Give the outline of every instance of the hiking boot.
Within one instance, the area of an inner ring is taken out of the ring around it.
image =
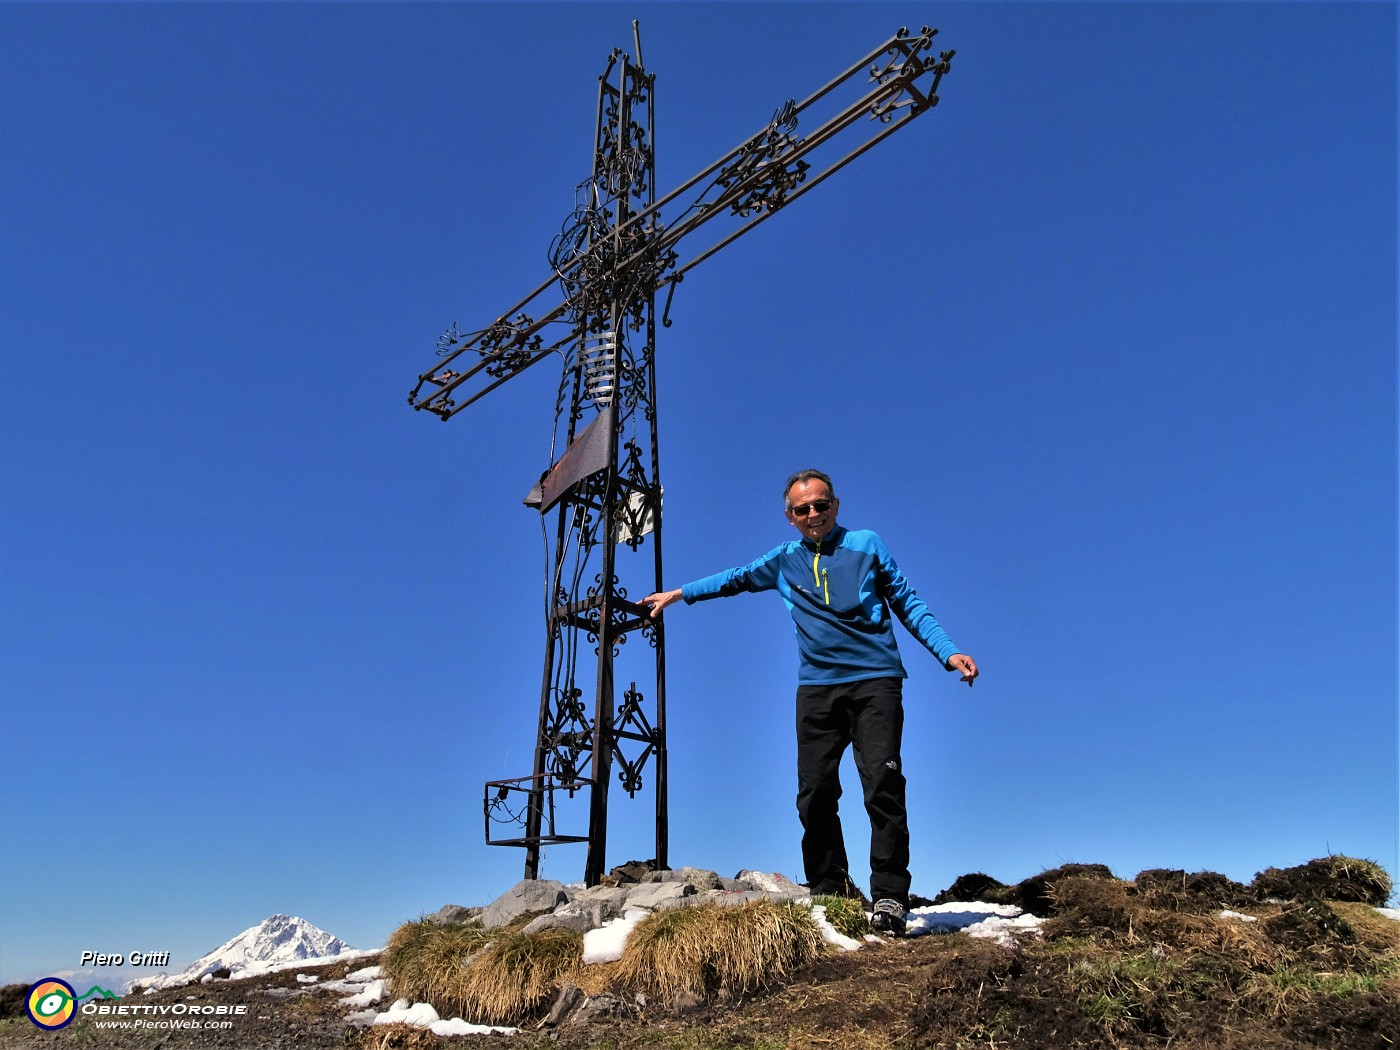
[[[884,898],[875,903],[870,921],[872,927],[876,932],[900,937],[905,932],[907,909],[895,899]]]

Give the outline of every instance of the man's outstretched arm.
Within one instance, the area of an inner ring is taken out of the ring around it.
[[[777,558],[784,549],[780,546],[751,563],[688,583],[679,589],[654,593],[642,599],[639,604],[651,606],[651,618],[658,618],[666,607],[679,600],[685,600],[687,604],[720,597],[726,597],[745,592],[757,592],[776,588],[778,579]]]

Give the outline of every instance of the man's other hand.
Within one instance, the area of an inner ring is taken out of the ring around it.
[[[969,655],[959,653],[949,658],[948,665],[950,669],[955,669],[963,673],[961,679],[971,687],[974,679],[978,676],[979,672],[976,663]]]

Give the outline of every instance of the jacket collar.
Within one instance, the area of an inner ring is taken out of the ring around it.
[[[802,546],[807,550],[825,555],[834,551],[848,530],[843,526],[838,524],[821,539],[820,544],[805,537],[801,541]]]

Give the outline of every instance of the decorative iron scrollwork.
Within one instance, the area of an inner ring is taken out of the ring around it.
[[[549,749],[548,771],[555,775],[561,785],[571,789],[582,779],[580,756],[592,750],[593,725],[581,701],[582,690],[573,685],[553,691],[554,700],[550,722],[546,730],[546,738]]]
[[[640,734],[649,737],[653,736],[653,730],[641,706],[645,698],[643,694],[636,689],[635,682],[624,694],[624,701],[618,712],[615,725],[620,729],[631,729]]]
[[[462,334],[459,329],[458,323],[454,321],[450,327],[440,336],[437,342],[437,351],[440,356],[451,352],[462,340]]]
[[[481,343],[475,350],[483,359],[489,361],[485,368],[487,374],[497,378],[509,376],[520,370],[542,348],[542,338],[537,334],[529,335],[525,334],[534,326],[534,320],[522,312],[512,321],[500,320],[484,331]]]
[[[650,756],[659,746],[660,742],[643,709],[644,696],[633,683],[625,693],[615,721],[615,732],[620,735],[613,751],[620,767],[618,776],[620,782],[629,795],[634,795],[643,786],[641,772]],[[628,758],[622,746],[622,738],[639,740],[645,746],[635,761]]]
[[[787,195],[805,179],[811,165],[800,159],[790,164],[783,160],[784,156],[795,151],[802,139],[792,137],[797,125],[795,101],[790,99],[776,111],[767,128],[748,141],[738,152],[738,157],[721,169],[714,183],[722,188],[720,201],[728,201],[731,214],[746,217],[759,210],[775,211],[785,203]]]

